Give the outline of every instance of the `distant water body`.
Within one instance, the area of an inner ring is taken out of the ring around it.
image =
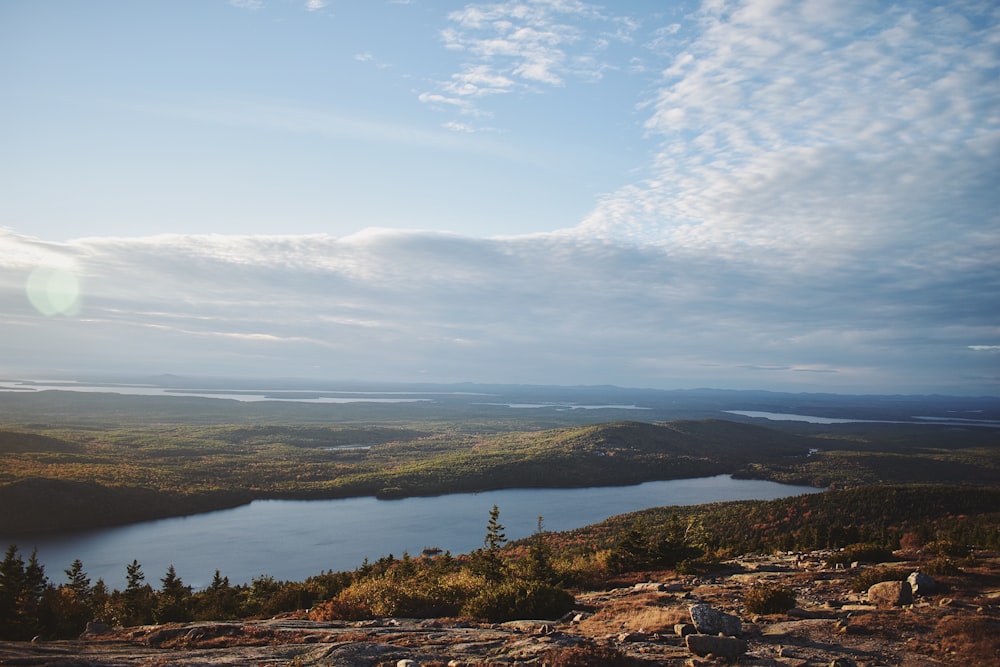
[[[726,410],[725,413],[754,418],[760,418],[775,421],[788,421],[818,424],[876,423],[901,424],[916,424],[962,426],[980,426],[990,428],[1000,428],[1000,421],[953,417],[915,416],[910,419],[915,421],[891,420],[875,420],[819,417],[807,415],[753,411]]]
[[[0,381],[0,391],[27,393],[50,390],[90,393],[110,393],[141,396],[193,397],[235,400],[242,402],[252,402],[269,401],[336,404],[366,402],[375,403],[404,403],[430,401],[434,395],[456,395],[451,392],[375,392],[271,389],[195,389],[173,388],[140,384],[89,384],[73,382],[25,381]]]
[[[820,489],[755,480],[738,480],[724,474],[714,477],[653,482],[633,486],[566,489],[518,489],[385,501],[370,497],[306,501],[266,500],[233,509],[105,529],[48,536],[0,536],[0,548],[15,543],[26,557],[35,547],[51,581],[63,582],[63,570],[79,557],[92,580],[103,579],[110,587],[124,588],[125,565],[137,558],[149,582],[155,587],[171,564],[186,584],[199,588],[208,585],[216,568],[234,583],[246,583],[264,573],[280,580],[299,580],[329,570],[354,570],[367,558],[374,561],[391,553],[397,557],[435,547],[463,554],[481,546],[491,506],[498,506],[509,539],[525,538],[535,531],[538,517],[543,515],[545,530],[564,531],[602,521],[610,516],[658,506],[691,505],[731,500],[770,499],[812,493]]]

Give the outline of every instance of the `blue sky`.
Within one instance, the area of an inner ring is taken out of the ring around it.
[[[0,319],[5,329],[0,373],[38,376],[89,371],[361,379],[784,389],[795,391],[1000,394],[1000,36],[1000,10],[994,2],[741,1],[592,3],[575,0],[488,2],[257,0],[127,3],[11,0],[0,6]]]

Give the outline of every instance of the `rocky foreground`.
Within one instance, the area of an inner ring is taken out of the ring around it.
[[[305,613],[267,620],[232,622],[207,622],[115,629],[92,623],[80,639],[71,641],[0,642],[0,665],[106,666],[173,665],[316,665],[375,666],[547,665],[561,667],[610,665],[700,665],[723,664],[800,667],[1000,665],[1000,556],[982,553],[957,576],[916,579],[859,593],[850,592],[850,582],[860,568],[834,569],[825,566],[825,553],[809,553],[735,559],[727,563],[727,571],[708,577],[679,577],[668,572],[646,573],[643,581],[611,590],[577,595],[577,610],[558,621],[516,621],[497,625],[458,619],[384,619],[355,622],[313,622]],[[756,584],[780,585],[794,590],[798,605],[782,614],[754,615],[745,610],[745,593]],[[892,567],[918,570],[916,562],[892,563]]]

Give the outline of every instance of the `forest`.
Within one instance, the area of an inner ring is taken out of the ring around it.
[[[1000,429],[952,425],[906,424],[756,424],[717,418],[579,423],[582,415],[594,420],[609,416],[600,411],[533,413],[517,420],[500,412],[490,419],[476,407],[463,411],[454,405],[429,408],[418,418],[411,407],[380,406],[381,421],[355,422],[328,411],[303,422],[297,406],[289,407],[284,421],[239,421],[243,406],[224,406],[209,420],[201,407],[201,423],[185,422],[183,409],[177,414],[154,413],[178,399],[112,400],[103,413],[92,410],[93,396],[58,398],[60,407],[45,423],[27,419],[0,421],[0,503],[11,510],[0,515],[0,532],[10,534],[105,526],[226,508],[266,498],[307,499],[371,496],[390,498],[519,487],[571,487],[608,486],[722,474],[823,487],[886,483],[994,483],[1000,476]],[[232,402],[196,399],[211,405]],[[40,397],[48,408],[52,397]]]

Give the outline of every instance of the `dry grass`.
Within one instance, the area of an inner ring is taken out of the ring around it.
[[[644,631],[648,633],[672,633],[674,625],[678,623],[689,622],[690,618],[686,606],[678,604],[672,596],[655,593],[647,593],[612,601],[602,608],[594,615],[583,620],[580,624],[581,631],[585,634],[593,636],[604,635],[622,631]]]
[[[555,648],[546,653],[544,664],[554,667],[630,667],[643,664],[639,661],[624,654],[617,649],[609,646],[601,646],[590,644],[586,644],[574,647],[565,647]]]
[[[941,638],[939,646],[942,653],[948,656],[957,656],[970,665],[1000,665],[1000,622],[996,619],[978,617],[950,618],[941,619],[936,629]]]

